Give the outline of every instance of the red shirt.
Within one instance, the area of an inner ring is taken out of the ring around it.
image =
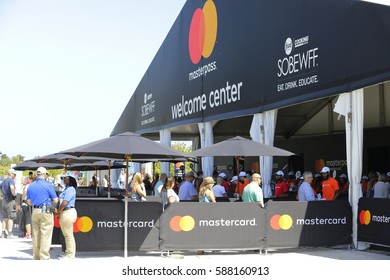
[[[282,181],[275,184],[275,191],[274,195],[277,196],[279,196],[288,192],[288,186],[286,182],[287,181]]]
[[[297,180],[294,178],[289,178],[287,181],[287,185],[288,185],[290,189],[291,187],[293,191],[297,191],[298,187],[297,186]]]
[[[250,181],[249,180],[245,180],[243,184],[241,181],[238,181],[238,183],[236,187],[235,193],[241,194],[240,195],[240,197],[243,193],[243,189],[246,188],[244,187],[250,183]]]
[[[362,192],[365,193],[367,192],[368,182],[363,182],[362,185]]]
[[[333,200],[335,195],[336,191],[339,190],[339,186],[338,182],[334,178],[330,177],[328,179],[323,181],[322,184],[322,197],[325,198],[327,199],[325,200]]]
[[[221,184],[225,189],[226,192],[229,192],[229,185],[227,181],[225,180],[224,179],[221,183]]]

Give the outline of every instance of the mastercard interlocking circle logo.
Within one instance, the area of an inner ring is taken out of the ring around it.
[[[90,231],[93,227],[93,222],[91,218],[87,216],[81,216],[83,217],[78,217],[73,225],[73,232],[81,232],[85,233]],[[60,228],[60,222],[54,215],[54,227],[59,228]]]
[[[360,224],[364,225],[368,225],[371,221],[371,214],[369,210],[362,210],[359,215],[359,218]]]
[[[170,227],[173,231],[178,232],[183,231],[187,232],[192,230],[193,229],[195,225],[195,221],[193,217],[186,215],[188,216],[174,216],[170,221]]]
[[[214,48],[216,40],[217,32],[217,12],[215,4],[212,0],[207,0],[202,9],[199,8],[195,10],[191,21],[189,33],[189,41],[188,45],[190,58],[193,64],[196,64],[200,61],[201,57],[208,58],[211,54]]]
[[[271,228],[275,230],[281,230],[279,229],[287,230],[291,228],[293,224],[293,221],[291,216],[286,214],[282,215],[275,215],[271,217],[270,224]]]

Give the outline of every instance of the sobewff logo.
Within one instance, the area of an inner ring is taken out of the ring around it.
[[[190,24],[188,44],[190,58],[193,64],[197,64],[201,59],[203,55],[204,59],[209,57],[213,51],[215,45],[217,33],[218,26],[217,13],[216,6],[212,0],[207,0],[203,7],[203,9],[199,8],[196,9],[192,17],[191,24]]]

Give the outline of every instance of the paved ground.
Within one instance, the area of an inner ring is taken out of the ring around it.
[[[295,279],[312,279],[314,273],[316,280],[321,279],[329,280],[330,277],[343,275],[347,272],[349,277],[372,277],[372,270],[379,274],[388,273],[388,268],[390,257],[390,253],[381,251],[357,251],[348,249],[320,248],[308,248],[271,250],[266,254],[260,254],[256,252],[237,252],[233,251],[213,252],[206,252],[202,255],[195,252],[173,252],[168,256],[161,256],[161,252],[128,252],[128,258],[124,258],[123,252],[114,251],[102,252],[78,252],[75,260],[69,261],[56,260],[56,257],[62,253],[59,245],[52,246],[51,255],[53,259],[49,262],[32,261],[32,241],[21,239],[0,239],[0,267],[6,267],[10,269],[2,270],[2,275],[13,276],[21,268],[29,273],[33,279],[39,278],[42,274],[58,274],[55,279],[79,279],[88,277],[114,279],[121,279],[129,273],[137,273],[130,279],[152,279],[151,276],[145,276],[146,269],[167,269],[173,271],[177,269],[185,271],[189,269],[206,271],[207,275],[201,277],[208,279],[224,279],[238,277],[232,269],[236,268],[238,272],[243,268],[257,269],[257,275],[249,275],[243,276],[239,275],[240,279],[257,279],[261,277],[271,279],[280,279],[291,276]],[[199,276],[159,276],[158,279],[200,279]],[[270,273],[265,276],[259,276],[266,273]]]
[[[145,276],[141,269],[198,269],[207,271],[207,275],[201,277],[208,279],[224,279],[238,276],[242,279],[257,279],[261,277],[271,279],[278,279],[291,276],[301,279],[311,279],[314,273],[317,279],[327,279],[348,272],[348,276],[372,277],[372,271],[376,273],[388,273],[388,268],[390,264],[390,252],[376,250],[358,251],[344,247],[338,248],[303,248],[270,250],[266,253],[237,251],[207,252],[201,254],[194,252],[171,252],[169,256],[160,252],[128,252],[128,258],[124,258],[123,252],[119,251],[87,252],[77,252],[76,259],[71,261],[63,261],[57,260],[57,256],[61,254],[61,245],[52,245],[51,254],[52,259],[49,263],[32,261],[32,240],[18,239],[0,239],[0,268],[6,266],[11,269],[2,270],[2,274],[13,276],[22,266],[24,271],[28,270],[32,276],[40,274],[44,271],[57,273],[56,279],[69,279],[69,277],[100,277],[106,277],[110,279],[121,279],[133,269],[138,268],[136,276],[132,275],[132,279],[151,279],[151,276]],[[243,268],[262,268],[268,267],[270,271],[268,275],[260,275],[267,273],[258,270],[256,275],[244,276],[237,274]],[[159,276],[158,279],[179,279],[183,276]],[[188,276],[184,279],[200,279],[199,276]],[[66,273],[57,274],[65,269]],[[20,234],[16,229],[15,234]]]

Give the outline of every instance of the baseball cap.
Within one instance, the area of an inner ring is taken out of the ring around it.
[[[314,175],[315,178],[322,177],[320,173],[319,175],[318,173]]]
[[[71,172],[69,171],[62,176],[64,177],[71,177],[75,178],[75,176],[74,172]]]
[[[342,174],[341,173],[340,178],[345,178],[346,179],[347,178],[346,174]]]
[[[222,172],[222,174],[221,172],[218,176],[222,178],[227,178],[226,174]]]
[[[294,172],[290,171],[288,174],[288,176],[294,176]]]
[[[47,169],[44,167],[39,167],[37,170],[37,174],[46,174],[47,173]]]
[[[323,167],[321,171],[319,172],[321,173],[325,173],[330,172],[330,171],[329,167],[325,167],[327,166]]]
[[[368,176],[364,175],[363,177],[362,175],[362,180],[368,180],[369,179]]]
[[[215,184],[215,182],[213,178],[211,177],[208,177],[204,178],[202,183],[205,185]]]
[[[15,174],[16,176],[16,172],[14,168],[13,170],[12,168],[8,170],[8,174]]]
[[[233,182],[238,180],[238,176],[233,176],[230,182]]]
[[[284,176],[284,172],[280,170],[275,173],[275,174],[280,176]]]
[[[239,177],[246,177],[247,176],[246,172],[242,171],[239,173]]]

